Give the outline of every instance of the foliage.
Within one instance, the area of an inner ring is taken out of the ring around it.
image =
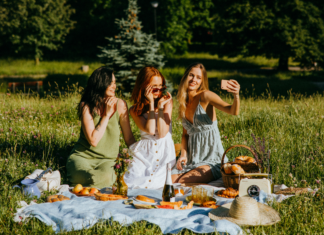
[[[15,1],[5,0],[1,0],[0,9],[0,26],[2,37],[6,38],[15,49],[14,49],[16,53],[23,51],[30,53],[35,57],[36,63],[42,58],[43,50],[46,48],[50,50],[57,50],[64,41],[65,37],[73,26],[75,22],[70,20],[71,14],[75,11],[69,7],[71,6],[65,4],[66,0],[21,0]]]
[[[117,80],[117,84],[121,85],[121,89],[127,92],[131,91],[131,87],[135,84],[136,77],[140,69],[146,65],[154,66],[160,68],[164,66],[163,55],[159,55],[158,51],[159,49],[159,43],[153,37],[153,35],[149,35],[141,31],[142,28],[141,23],[138,19],[139,8],[138,8],[136,0],[129,0],[128,9],[124,11],[128,14],[126,19],[116,20],[116,24],[118,25],[120,31],[114,38],[107,38],[109,41],[108,45],[102,49],[101,54],[97,56],[100,57],[103,64],[114,69]]]
[[[236,1],[216,0],[214,5],[217,5],[217,13],[215,17],[215,39],[219,46],[219,53],[230,55],[244,54],[245,55],[264,55],[268,57],[280,58],[278,69],[287,70],[288,66],[288,58],[292,57],[296,60],[306,60],[311,63],[318,61],[323,61],[324,55],[324,46],[322,38],[324,37],[324,27],[323,2],[314,0],[307,1],[301,0],[297,1],[293,0],[284,1],[276,0],[272,0],[254,1],[250,0],[242,1]]]
[[[260,137],[256,138],[256,136],[252,133],[251,135],[253,139],[253,143],[251,147],[251,148],[254,152],[255,155],[254,156],[256,159],[260,168],[262,173],[270,173],[270,159],[271,161],[270,154],[270,150],[267,150],[266,147],[266,141],[264,137],[261,141],[261,139]],[[268,142],[270,140],[267,140],[267,144]]]
[[[124,148],[121,153],[118,154],[118,156],[115,161],[116,162],[114,166],[113,167],[115,172],[117,176],[117,177],[122,175],[128,171],[128,167],[129,165],[132,161],[133,157],[128,154],[128,149],[126,148]]]

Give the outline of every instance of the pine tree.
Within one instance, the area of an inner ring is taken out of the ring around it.
[[[116,19],[116,23],[120,31],[114,38],[107,38],[109,42],[106,47],[101,47],[101,53],[97,56],[101,58],[102,63],[111,68],[115,71],[116,82],[125,93],[131,91],[132,86],[135,84],[135,80],[139,70],[144,66],[149,65],[161,68],[164,66],[163,55],[158,54],[160,43],[154,39],[153,34],[147,34],[141,31],[142,28],[141,23],[138,19],[139,8],[136,0],[129,0],[128,10],[125,11],[127,15],[127,19]]]

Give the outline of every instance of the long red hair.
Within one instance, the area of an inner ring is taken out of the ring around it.
[[[148,110],[149,110],[149,102],[146,98],[144,94],[145,94],[145,90],[148,85],[151,81],[151,78],[155,76],[161,77],[162,81],[162,86],[165,86],[166,82],[164,77],[159,70],[154,67],[150,66],[145,66],[147,67],[142,68],[137,76],[137,77],[134,88],[132,94],[131,99],[134,103],[133,107],[134,113],[138,116],[139,116]]]

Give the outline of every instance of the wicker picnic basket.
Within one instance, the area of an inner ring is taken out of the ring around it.
[[[231,150],[235,148],[244,148],[248,150],[252,153],[252,154],[254,158],[255,154],[252,149],[245,145],[234,145],[230,147],[224,152],[224,153],[222,157],[221,166],[221,172],[223,181],[226,188],[231,187],[234,189],[238,189],[239,185],[239,175],[229,174],[225,174],[224,167],[224,159],[227,153]],[[231,164],[237,164],[241,166],[247,174],[248,173],[259,173],[260,171],[259,163],[256,158],[256,163],[247,163],[227,162]]]

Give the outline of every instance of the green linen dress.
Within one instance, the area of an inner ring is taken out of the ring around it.
[[[114,161],[117,157],[119,152],[119,140],[120,136],[119,123],[119,115],[117,110],[110,119],[104,134],[96,147],[91,146],[87,140],[81,126],[80,136],[71,153],[67,161],[67,177],[70,186],[74,186],[77,184],[81,184],[84,186],[88,186],[100,188],[112,186],[116,178],[113,167],[115,163]],[[94,118],[94,124],[97,125],[101,119],[99,115],[95,113]]]

